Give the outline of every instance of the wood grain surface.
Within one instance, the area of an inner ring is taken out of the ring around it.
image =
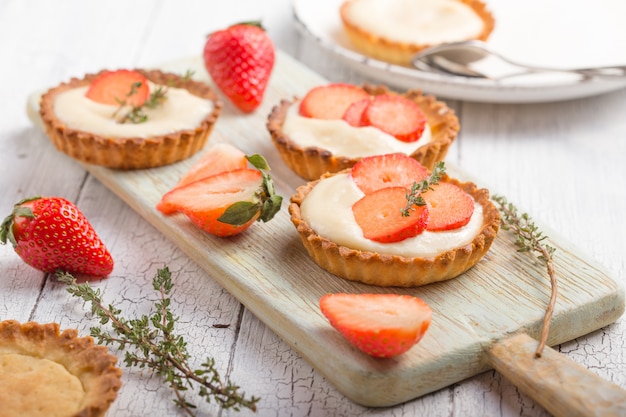
[[[153,208],[163,194],[169,190],[197,159],[199,155],[180,163],[156,169],[122,172],[84,164],[87,170],[172,241],[321,373],[342,393],[356,402],[368,406],[386,406],[400,403],[460,381],[491,368],[485,352],[493,343],[520,331],[537,338],[550,293],[550,286],[542,265],[531,256],[516,251],[512,236],[501,231],[488,254],[476,267],[454,280],[412,289],[379,288],[342,280],[320,269],[308,257],[288,216],[286,205],[271,223],[256,225],[245,234],[227,239],[215,238],[200,231],[183,216],[164,217]],[[318,299],[327,292],[389,292],[406,293],[423,298],[433,309],[433,323],[423,340],[406,354],[394,359],[381,360],[368,357],[355,350],[330,327],[318,308]],[[624,311],[624,291],[620,284],[602,267],[553,231],[540,226],[550,238],[550,243],[557,248],[556,254],[560,292],[552,322],[549,344],[556,345],[586,334],[617,320]],[[301,95],[312,86],[325,82],[323,78],[280,52],[263,107],[249,116],[226,111],[219,120],[210,142],[231,142],[249,154],[261,153],[269,160],[279,193],[287,199],[303,181],[289,171],[274,149],[265,127],[266,114],[281,99]],[[198,79],[210,82],[198,57],[162,65],[163,69],[180,72],[193,68]],[[488,185],[448,163],[450,175]],[[29,102],[30,115],[36,123],[36,93]]]

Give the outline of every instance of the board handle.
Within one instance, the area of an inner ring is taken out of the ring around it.
[[[526,334],[520,333],[502,340],[491,346],[487,351],[488,360],[493,367],[523,392],[532,398],[553,415],[559,417],[587,417],[591,416],[620,417],[626,416],[626,391],[619,386],[598,376],[586,368],[547,346],[543,351],[541,357],[537,357],[535,353],[539,342]]]

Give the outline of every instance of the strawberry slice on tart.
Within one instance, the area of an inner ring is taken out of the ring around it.
[[[429,223],[429,211],[426,205],[417,206],[405,215],[401,209],[407,205],[407,190],[403,187],[386,187],[365,195],[352,206],[352,210],[355,220],[360,227],[365,238],[384,243],[398,242],[418,235],[424,231]]]
[[[404,154],[397,153],[393,154],[377,155],[363,158],[352,167],[350,174],[356,185],[366,194],[373,192],[386,187],[401,187],[410,188],[413,183],[422,181],[428,177],[428,170],[416,160]]]
[[[300,104],[299,111],[300,115],[311,118],[331,120],[334,119],[342,119],[348,108],[354,103],[365,99],[369,99],[369,94],[361,87],[355,85],[344,83],[334,83],[327,85],[319,86],[312,89],[305,95]]]
[[[446,182],[440,182],[421,194],[421,195],[428,207],[430,215],[427,227],[428,231],[441,231],[457,229],[466,225],[470,220],[474,211],[474,202],[470,196],[458,186],[454,184]]]
[[[324,295],[319,301],[320,309],[331,325],[351,343],[360,350],[369,355],[381,358],[389,358],[403,354],[421,340],[431,324],[432,318],[432,311],[428,304],[419,298],[407,295],[393,294],[358,294],[336,293]]]
[[[134,107],[140,107],[147,101],[150,95],[150,89],[148,83],[148,79],[138,71],[122,69],[113,71],[105,71],[99,74],[91,83],[89,88],[86,93],[86,97],[101,104],[118,105],[128,105]]]
[[[427,121],[426,116],[418,105],[413,101],[396,94],[383,94],[374,97],[372,101],[364,110],[362,117],[362,124],[375,127],[395,137],[399,140],[405,142],[413,142],[420,139],[425,129]]]

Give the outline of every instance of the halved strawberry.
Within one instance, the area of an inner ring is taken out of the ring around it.
[[[359,188],[366,194],[370,193],[382,188],[389,187],[401,187],[410,188],[413,183],[421,181],[428,177],[428,170],[413,158],[407,155],[400,153],[364,157],[351,168],[351,177]]]
[[[363,99],[359,100],[351,104],[346,111],[343,116],[343,120],[347,121],[351,126],[358,127],[364,126],[366,125],[363,119],[363,115],[366,109],[369,105],[371,101],[370,97]]]
[[[246,168],[248,163],[245,153],[234,146],[226,143],[217,143],[209,148],[203,156],[191,168],[175,186],[178,187],[186,185],[197,180],[221,173],[238,169]]]
[[[455,229],[466,225],[471,219],[474,209],[474,203],[471,197],[463,190],[459,187],[453,184],[444,182],[432,186],[432,190],[429,190],[421,194],[429,209],[430,217],[428,223],[427,230],[432,231],[439,231]]]
[[[209,233],[219,236],[230,236],[241,232],[249,227],[258,217],[260,210],[255,214],[239,224],[234,225],[225,223],[218,220],[224,213],[228,207],[238,202],[245,201],[251,202],[255,200],[255,195],[262,185],[263,180],[261,171],[245,168],[207,177],[184,186],[176,188],[165,194],[158,204],[157,209],[165,214],[169,214],[180,211],[188,216],[194,224]]]
[[[141,107],[149,97],[150,92],[147,78],[137,71],[127,70],[117,70],[115,71],[106,71],[99,74],[92,82],[86,94],[86,97],[101,104],[120,105],[129,105],[135,107]]]
[[[393,294],[352,294],[338,293],[324,295],[320,300],[320,309],[332,326],[340,332],[349,342],[368,355],[383,358],[393,357],[404,353],[420,341],[432,322],[432,311],[428,304],[419,298],[407,295]]]
[[[187,215],[194,224],[209,233],[219,236],[231,236],[245,231],[256,220],[267,222],[271,220],[280,209],[282,202],[282,197],[276,194],[272,178],[266,171],[270,170],[266,160],[260,155],[256,154],[245,157],[256,169],[243,168],[225,172],[207,177],[173,189],[164,195],[156,207],[160,211],[166,215],[181,212]]]
[[[342,119],[346,111],[351,104],[362,99],[369,98],[369,94],[362,88],[351,84],[341,83],[334,83],[328,85],[315,87],[309,91],[301,101],[299,109],[300,115],[306,117],[322,119]]]
[[[383,243],[389,243],[401,241],[419,234],[426,229],[429,219],[428,209],[426,205],[416,206],[404,216],[402,211],[407,205],[407,189],[403,187],[386,187],[365,195],[352,206],[353,215],[365,238]]]
[[[421,137],[427,122],[426,117],[419,106],[414,102],[402,96],[393,94],[383,94],[374,97],[372,101],[366,109],[363,115],[364,124],[378,128],[404,142],[412,142],[416,141]]]

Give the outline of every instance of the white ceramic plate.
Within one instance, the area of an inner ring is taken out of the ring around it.
[[[511,59],[529,64],[561,68],[585,67],[611,65],[626,65],[626,27],[623,20],[626,15],[626,3],[622,0],[526,0],[522,2],[507,0],[486,0],[496,20],[496,26],[488,42],[492,47]],[[386,63],[366,57],[352,49],[349,41],[343,32],[338,10],[343,0],[293,0],[293,8],[297,27],[305,34],[359,72],[374,80],[403,89],[416,88],[435,95],[455,99],[483,102],[518,103],[555,101],[586,97],[617,90],[626,87],[626,79],[616,80],[591,80],[581,81],[577,78],[564,76],[517,78],[501,82],[452,76],[425,72]]]

